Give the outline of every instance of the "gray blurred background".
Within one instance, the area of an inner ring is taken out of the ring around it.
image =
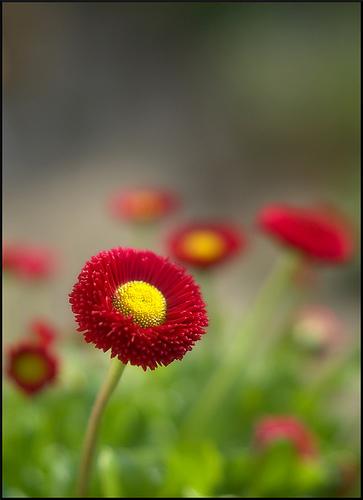
[[[20,332],[34,310],[54,316],[60,322],[72,322],[66,297],[84,260],[101,249],[120,244],[133,244],[131,227],[110,221],[104,205],[113,189],[142,184],[160,185],[180,192],[185,205],[178,219],[212,216],[231,218],[250,232],[251,246],[240,271],[228,266],[220,274],[221,297],[228,289],[228,304],[246,306],[280,251],[253,230],[254,214],[263,203],[277,200],[301,203],[334,202],[350,216],[358,228],[360,207],[359,173],[360,5],[356,3],[169,3],[4,3],[4,167],[3,176],[4,240],[40,243],[55,247],[61,256],[62,274],[56,282],[37,291],[8,287],[5,300],[5,324]],[[343,270],[326,271],[325,283],[316,292],[318,298],[338,308],[354,331],[359,327],[359,274],[357,261]],[[9,314],[13,303],[22,304],[21,314]],[[163,252],[162,240],[155,242],[155,248]]]

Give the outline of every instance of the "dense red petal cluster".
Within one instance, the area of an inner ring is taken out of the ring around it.
[[[114,217],[136,222],[147,223],[156,221],[174,211],[179,205],[179,200],[175,193],[168,191],[149,187],[122,191],[115,193],[110,199],[109,206],[111,213]]]
[[[294,446],[299,455],[303,457],[313,456],[316,455],[317,450],[315,441],[312,435],[306,427],[300,421],[293,417],[289,416],[268,416],[258,422],[255,429],[255,439],[257,446],[263,448],[272,442],[282,439],[290,441]]]
[[[8,244],[3,247],[3,269],[10,272],[19,278],[31,280],[45,279],[51,276],[54,272],[56,268],[56,261],[54,253],[50,249],[38,246],[18,244]]]
[[[6,371],[11,380],[24,392],[29,395],[35,394],[54,382],[58,373],[58,360],[45,346],[33,342],[23,341],[10,347],[7,354],[7,364]]]
[[[199,288],[191,276],[186,273],[184,269],[150,251],[138,251],[133,249],[119,247],[106,251],[102,251],[87,262],[81,271],[70,295],[71,307],[79,326],[78,331],[83,332],[86,341],[105,351],[111,350],[111,357],[117,356],[122,362],[140,366],[144,369],[154,369],[159,365],[167,365],[177,359],[181,360],[184,356],[202,336],[208,323],[205,307]],[[121,285],[136,281],[150,284],[162,294],[166,302],[166,315],[162,323],[157,326],[142,327],[133,319],[132,315],[124,315],[114,304],[115,294]]]
[[[227,223],[205,222],[200,222],[183,225],[170,234],[168,241],[168,247],[170,255],[181,262],[195,267],[204,268],[210,268],[222,263],[236,255],[244,248],[246,241],[241,231],[232,225]]]
[[[341,263],[350,259],[353,254],[354,243],[351,229],[347,221],[335,211],[325,209],[320,207],[316,208],[301,208],[285,205],[268,205],[261,210],[258,216],[258,222],[262,230],[281,242],[298,250],[310,258],[320,261],[330,263]]]
[[[34,335],[37,341],[44,346],[48,346],[52,344],[58,335],[56,328],[48,321],[40,318],[36,318],[30,323],[29,328],[30,332]]]

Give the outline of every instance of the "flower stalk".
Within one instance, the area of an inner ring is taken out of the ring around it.
[[[191,413],[186,420],[183,430],[185,437],[191,437],[195,431],[199,432],[204,427],[209,416],[213,415],[227,392],[238,376],[242,367],[246,365],[251,357],[258,341],[258,332],[268,324],[282,297],[290,287],[292,273],[296,267],[298,260],[295,255],[288,254],[276,267],[262,288],[257,298],[246,317],[242,327],[231,341],[231,347],[215,370],[205,389],[201,394]]]
[[[116,387],[126,366],[116,358],[112,360],[106,379],[101,387],[96,399],[89,419],[83,446],[76,493],[78,498],[83,498],[86,496],[88,487],[90,474],[95,450],[98,433],[103,413],[112,393]]]

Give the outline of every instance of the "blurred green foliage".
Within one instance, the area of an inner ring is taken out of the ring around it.
[[[359,495],[358,475],[353,473],[359,462],[358,423],[341,416],[332,405],[338,395],[344,406],[344,397],[357,382],[359,374],[359,356],[349,354],[336,367],[333,360],[320,361],[300,353],[286,330],[264,361],[262,370],[242,372],[229,396],[192,439],[185,439],[181,431],[185,417],[203,390],[216,362],[212,353],[206,356],[202,348],[197,348],[180,363],[148,373],[130,366],[105,411],[99,441],[99,451],[92,477],[90,496],[111,497],[174,496],[178,497],[223,496],[277,497],[282,496],[339,496],[339,491],[346,489],[346,494]],[[83,433],[98,386],[106,370],[106,355],[86,345],[63,348],[63,377],[60,384],[32,398],[25,397],[7,383],[4,392],[4,460],[5,496],[69,496],[73,494]],[[289,414],[298,416],[317,437],[320,452],[316,459],[302,460],[288,442],[275,442],[264,451],[254,448],[253,429],[257,419],[267,414]],[[321,375],[321,364],[328,367],[327,373]]]

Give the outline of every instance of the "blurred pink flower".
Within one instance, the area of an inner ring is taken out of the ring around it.
[[[259,421],[255,428],[255,440],[257,447],[264,448],[273,442],[284,439],[290,441],[294,446],[296,450],[301,457],[309,457],[317,455],[317,450],[315,440],[313,436],[303,423],[293,416],[266,416]]]
[[[298,311],[293,324],[292,333],[294,340],[302,346],[312,351],[323,352],[336,347],[341,344],[344,337],[345,326],[342,321],[338,318],[334,311],[326,307],[318,305],[305,306],[305,307]]]
[[[23,244],[5,244],[3,247],[3,270],[9,272],[19,278],[29,280],[36,280],[49,278],[56,271],[56,259],[53,251],[47,248],[38,246]]]

